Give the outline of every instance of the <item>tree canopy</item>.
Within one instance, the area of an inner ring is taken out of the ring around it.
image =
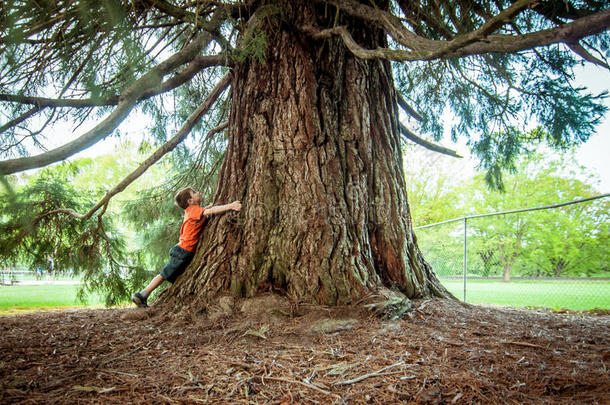
[[[2,110],[0,174],[9,174],[63,160],[112,134],[135,108],[153,117],[152,135],[159,141],[166,141],[168,128],[182,127],[178,137],[165,144],[165,152],[174,148],[192,130],[217,125],[199,125],[199,118],[208,111],[209,123],[223,124],[227,106],[220,101],[211,113],[211,105],[230,80],[218,81],[233,62],[251,57],[263,62],[268,38],[256,29],[262,19],[282,19],[282,1],[171,1],[157,0],[121,1],[41,1],[13,0],[4,2],[0,12],[0,98]],[[489,170],[489,181],[500,185],[499,169],[514,167],[514,158],[535,142],[543,141],[558,149],[586,141],[605,110],[597,96],[571,85],[574,65],[587,61],[607,68],[610,11],[606,1],[496,1],[492,2],[443,0],[417,2],[395,1],[378,4],[351,0],[317,1],[319,12],[334,16],[332,27],[297,26],[305,41],[320,41],[337,36],[358,58],[392,59],[400,103],[419,123],[419,131],[438,140],[442,134],[442,112],[448,107],[460,120],[451,130],[453,139],[465,136],[484,167]],[[354,20],[363,25],[379,28],[388,35],[388,49],[365,49],[350,35],[345,23]],[[88,117],[97,117],[98,125],[75,138],[53,135],[52,123],[68,118],[76,127]],[[408,139],[422,139],[406,126],[403,132]]]

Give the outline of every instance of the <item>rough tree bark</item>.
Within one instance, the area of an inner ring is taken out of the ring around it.
[[[396,103],[390,64],[386,61],[358,59],[347,50],[339,38],[316,42],[289,27],[312,25],[329,26],[323,9],[317,10],[307,1],[293,1],[291,10],[284,8],[282,18],[289,20],[286,25],[269,19],[262,24],[268,40],[267,58],[264,64],[249,59],[235,67],[227,153],[220,172],[214,203],[226,203],[239,199],[243,205],[242,213],[213,217],[204,229],[193,263],[162,300],[204,307],[216,296],[229,294],[239,297],[250,297],[267,290],[282,291],[296,301],[333,305],[355,302],[383,286],[399,291],[409,298],[449,295],[436,278],[420,253],[412,227],[404,182]],[[386,46],[384,34],[371,28],[351,26],[350,30],[359,42],[371,48]]]

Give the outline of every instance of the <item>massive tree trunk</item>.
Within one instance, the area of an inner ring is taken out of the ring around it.
[[[275,19],[266,20],[262,26],[268,39],[267,57],[264,63],[249,59],[235,66],[227,153],[220,172],[214,203],[219,204],[241,199],[244,208],[238,215],[226,214],[212,219],[204,229],[193,263],[163,299],[205,306],[215,296],[228,294],[246,298],[271,289],[285,293],[296,301],[335,305],[355,302],[383,286],[399,291],[409,298],[447,295],[420,253],[412,228],[404,182],[395,96],[390,63],[383,61],[362,61],[353,56],[338,39],[317,42],[290,28],[311,24],[326,27],[330,22],[307,1],[286,3],[281,17],[290,23],[284,24]],[[386,46],[384,34],[366,27],[349,27],[357,40],[371,48]],[[329,20],[334,18],[334,11],[328,10]]]

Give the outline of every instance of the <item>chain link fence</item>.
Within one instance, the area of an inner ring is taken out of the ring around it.
[[[607,199],[610,193],[599,196],[548,206],[469,216],[415,228],[420,248],[444,286],[457,297],[469,303],[494,304],[521,307],[544,307],[575,310],[610,309],[610,203]]]
[[[81,277],[76,277],[70,274],[56,273],[50,271],[46,271],[42,269],[32,270],[22,267],[14,268],[10,268],[0,268],[0,286],[23,285],[59,284],[81,284],[82,282]]]

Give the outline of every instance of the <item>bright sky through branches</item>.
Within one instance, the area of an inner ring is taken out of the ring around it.
[[[583,166],[600,180],[598,184],[592,184],[601,193],[610,193],[610,113],[606,113],[602,122],[597,126],[595,134],[591,136],[587,142],[575,149],[575,156],[578,164]],[[577,68],[575,73],[576,79],[574,85],[578,87],[585,87],[595,95],[605,91],[610,92],[610,72],[603,68],[587,64],[583,67]],[[476,158],[471,155],[465,138],[458,138],[458,144],[453,144],[450,139],[448,123],[445,129],[445,138],[438,142],[442,146],[458,151],[456,152],[465,158],[455,166],[461,169],[456,175],[460,180],[474,176],[478,162]],[[430,153],[425,149],[418,146],[409,147],[408,154],[417,154],[423,156]],[[452,159],[443,157],[432,161],[426,160],[432,169],[437,165],[441,165],[452,161]],[[610,108],[610,98],[604,99],[604,104]],[[406,118],[401,111],[401,120],[406,123]],[[590,179],[584,178],[578,178],[582,181],[590,183]],[[558,153],[545,147],[552,154]],[[446,119],[451,120],[452,114]],[[409,155],[404,157],[409,160]],[[410,166],[405,163],[405,167]]]
[[[596,134],[591,137],[586,143],[578,148],[576,154],[579,163],[588,168],[598,175],[600,180],[600,192],[605,193],[610,192],[610,113],[606,113],[603,121],[597,128]],[[605,90],[610,92],[610,71],[599,67],[588,65],[577,72],[577,83],[588,88],[595,93],[598,93]],[[610,107],[610,99],[605,99],[605,105]]]
[[[578,163],[584,166],[597,176],[599,180],[598,191],[602,193],[610,192],[610,161],[608,157],[610,153],[610,114],[607,113],[603,121],[597,128],[597,133],[590,138],[585,144],[577,148],[575,155]],[[93,157],[115,152],[120,148],[119,143],[127,140],[136,143],[145,137],[149,121],[137,111],[133,111],[132,116],[120,125],[121,139],[113,136],[108,137],[92,147],[73,156],[70,160],[86,157]],[[584,67],[577,69],[576,74],[576,85],[588,88],[595,95],[605,90],[610,92],[610,73],[605,69],[587,63]],[[438,143],[455,150],[466,159],[463,166],[464,170],[462,177],[474,174],[477,161],[471,157],[463,138],[457,145],[450,142],[448,135]],[[49,141],[56,138],[57,142],[50,142],[49,148],[54,148],[82,134],[97,124],[99,120],[89,120],[68,137],[59,137],[49,136]],[[52,133],[70,134],[72,130],[71,123],[57,124],[53,126]],[[408,153],[422,153],[426,150],[418,146],[410,149]],[[610,107],[610,99],[606,99],[605,104]],[[167,132],[172,135],[175,130]]]

